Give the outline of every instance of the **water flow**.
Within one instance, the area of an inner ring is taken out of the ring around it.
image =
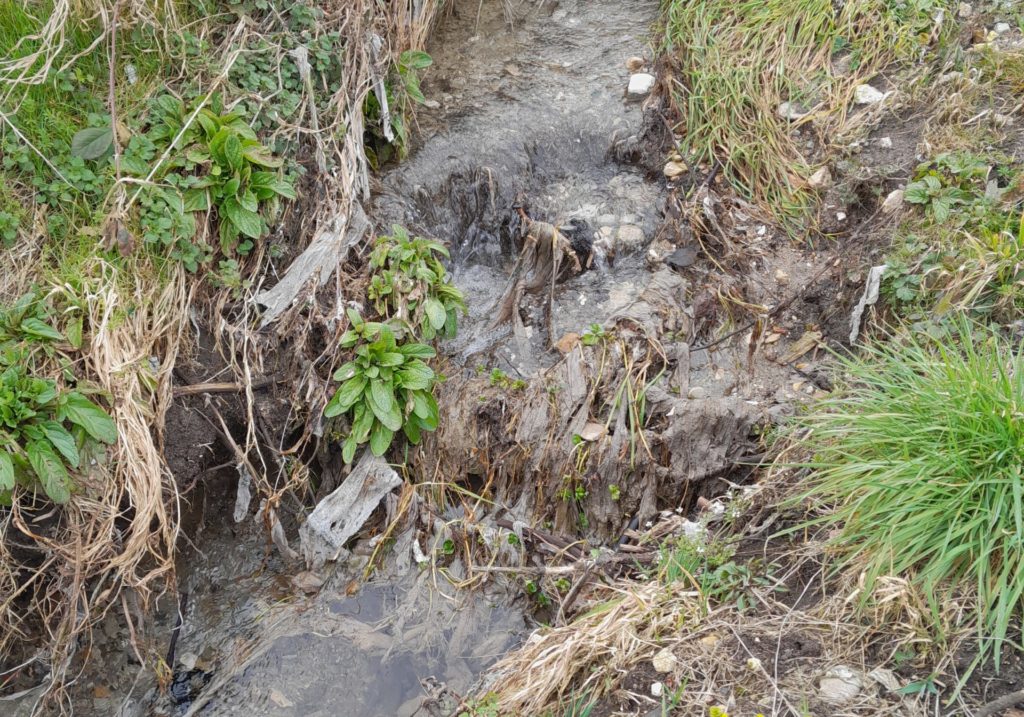
[[[500,367],[526,377],[557,359],[549,344],[561,334],[601,322],[632,301],[644,283],[643,250],[658,218],[658,189],[635,170],[611,160],[612,139],[639,131],[639,106],[624,101],[627,57],[644,54],[647,34],[657,12],[657,0],[564,0],[557,2],[466,0],[457,2],[429,47],[435,62],[422,87],[436,105],[418,114],[418,145],[408,160],[383,175],[370,213],[381,232],[395,222],[451,243],[454,281],[465,291],[471,312],[448,354],[468,366]],[[360,562],[340,565],[315,596],[305,596],[289,579],[302,568],[281,562],[259,527],[233,526],[215,516],[231,512],[227,501],[208,510],[207,527],[178,571],[189,596],[173,666],[185,698],[178,706],[153,691],[110,695],[76,706],[77,714],[132,715],[195,713],[210,716],[241,714],[251,717],[368,717],[436,714],[423,705],[439,682],[458,693],[525,632],[524,608],[497,586],[462,596],[445,581],[397,556],[374,583],[349,596]],[[543,315],[547,300],[526,302],[519,311],[526,330],[526,344],[507,325],[495,326],[494,312],[520,248],[520,208],[533,219],[571,228],[572,240],[590,248],[591,268],[557,282],[550,319]],[[125,661],[123,644],[110,650],[108,668],[134,675],[137,667]],[[168,632],[177,614],[164,606]],[[521,15],[510,24],[508,12]]]

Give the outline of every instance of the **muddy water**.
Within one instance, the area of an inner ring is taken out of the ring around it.
[[[408,160],[381,175],[370,214],[381,231],[396,222],[451,243],[455,281],[466,293],[471,312],[448,353],[466,366],[498,367],[526,376],[556,360],[549,344],[560,335],[602,322],[634,299],[648,278],[642,253],[659,215],[659,190],[637,171],[611,160],[611,144],[639,130],[640,106],[625,101],[626,58],[650,53],[645,44],[658,7],[656,0],[564,0],[560,2],[458,1],[430,45],[436,65],[425,75],[424,90],[432,105],[420,112],[417,145]],[[179,588],[186,593],[174,658],[174,701],[151,686],[150,673],[140,670],[116,626],[102,631],[93,647],[107,674],[81,682],[76,713],[86,715],[208,715],[364,717],[441,714],[483,669],[524,636],[530,626],[514,589],[496,583],[467,597],[442,577],[398,559],[368,584],[358,585],[368,547],[356,545],[351,559],[332,568],[319,591],[308,596],[290,580],[302,566],[284,562],[267,542],[265,530],[249,521],[232,524],[230,497],[195,504],[202,530],[182,553]],[[558,282],[550,320],[540,304],[523,306],[524,336],[493,326],[494,308],[506,285],[520,242],[517,206],[534,218],[568,227],[587,246],[598,240],[588,269]],[[163,600],[157,632],[166,636],[178,620],[177,599]]]
[[[526,377],[557,357],[550,344],[569,331],[581,332],[590,324],[603,322],[637,297],[648,277],[643,267],[643,251],[659,216],[659,187],[612,158],[611,146],[640,130],[640,106],[623,100],[628,76],[624,61],[632,56],[651,54],[646,44],[656,12],[656,1],[565,1],[558,3],[456,3],[453,16],[443,25],[430,46],[435,63],[424,84],[428,97],[440,105],[419,114],[419,146],[412,157],[383,178],[383,189],[375,200],[375,215],[383,228],[395,221],[452,243],[454,281],[466,292],[471,315],[448,351],[470,366],[496,367]],[[559,282],[549,326],[543,300],[521,308],[527,335],[516,342],[506,327],[493,327],[495,305],[506,286],[521,242],[516,207],[523,207],[530,217],[573,229],[566,233],[585,243],[597,240],[589,269]]]

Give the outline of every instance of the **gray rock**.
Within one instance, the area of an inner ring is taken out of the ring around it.
[[[795,103],[786,101],[779,104],[776,111],[781,118],[793,121],[806,117],[808,113],[804,108]]]
[[[1006,33],[1010,31],[1011,27],[1009,23],[1005,22],[1000,22],[995,24],[993,28],[993,32],[997,35],[1001,35]]]
[[[864,105],[871,104],[875,104],[885,99],[887,94],[880,91],[868,84],[861,84],[856,87],[854,91],[854,99],[855,103]]]
[[[893,213],[902,207],[904,202],[904,190],[900,189],[896,189],[889,193],[883,202],[882,207],[883,213],[889,214]]]
[[[644,242],[645,238],[643,230],[638,226],[630,224],[626,224],[619,227],[617,234],[617,243],[624,248],[637,248]]]

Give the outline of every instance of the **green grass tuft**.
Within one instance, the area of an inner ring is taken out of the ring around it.
[[[915,0],[906,4],[884,0],[853,0],[839,4],[824,0],[663,0],[664,49],[671,58],[674,72],[673,102],[680,115],[681,153],[691,162],[721,161],[726,175],[740,193],[759,202],[779,220],[792,227],[805,219],[814,202],[805,182],[814,169],[802,141],[793,134],[794,128],[813,122],[821,141],[827,141],[842,127],[854,88],[891,63],[919,59],[929,45],[933,14],[948,3],[943,0]],[[807,115],[793,122],[779,116],[779,104],[790,101]]]
[[[868,592],[881,575],[901,575],[909,578],[930,598],[939,629],[944,628],[942,600],[961,588],[976,591],[976,616],[979,635],[979,661],[993,656],[996,666],[1012,620],[1020,613],[1024,583],[1024,358],[1003,339],[962,319],[936,336],[896,340],[866,349],[858,356],[839,360],[847,383],[796,423],[799,429],[808,430],[804,443],[813,453],[811,478],[801,499],[812,499],[835,507],[819,521],[837,530],[832,544],[843,565],[866,571]]]

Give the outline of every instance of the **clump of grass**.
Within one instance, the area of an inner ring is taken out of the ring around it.
[[[931,15],[942,3],[918,2],[898,5],[886,0],[855,0],[837,4],[829,0],[663,0],[665,51],[672,57],[676,80],[673,100],[681,118],[682,154],[697,162],[721,161],[726,175],[740,193],[759,202],[778,219],[792,221],[804,217],[812,202],[804,180],[813,170],[793,129],[813,122],[822,143],[842,125],[854,87],[890,63],[919,55],[932,22]],[[785,101],[800,109],[801,117],[790,120],[780,116],[779,107]]]
[[[883,575],[905,575],[929,596],[937,628],[944,629],[943,599],[959,589],[974,592],[980,661],[993,656],[996,668],[1012,619],[1019,614],[1024,588],[1024,359],[1003,339],[961,319],[935,336],[892,340],[867,349],[859,356],[840,359],[846,385],[796,422],[813,454],[811,478],[801,499],[812,499],[832,508],[818,522],[836,530],[832,544],[843,565],[865,570],[867,594]]]

